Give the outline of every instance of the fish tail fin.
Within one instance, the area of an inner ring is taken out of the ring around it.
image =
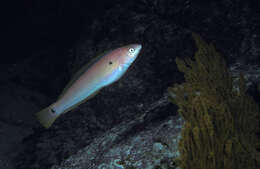
[[[36,116],[39,121],[43,126],[44,127],[47,129],[53,124],[55,120],[59,117],[60,113],[58,113],[52,110],[51,107],[52,106],[49,106],[45,108],[37,113]]]

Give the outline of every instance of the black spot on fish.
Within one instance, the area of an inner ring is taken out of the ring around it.
[[[109,61],[110,66],[112,64],[114,63],[111,61]]]
[[[55,111],[54,108],[53,110],[52,108],[51,111],[54,115]]]

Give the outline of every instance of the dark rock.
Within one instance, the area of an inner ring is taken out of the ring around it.
[[[237,61],[248,68],[248,80],[258,82],[259,77],[252,74],[258,74],[252,66],[254,62],[255,68],[259,67],[259,13],[259,2],[255,0],[250,1],[234,0],[222,0],[214,2],[200,3],[189,0],[163,0],[145,0],[113,1],[104,1],[98,0],[92,3],[77,0],[71,1],[42,1],[37,0],[28,4],[29,16],[33,16],[32,46],[33,50],[32,57],[20,49],[24,47],[28,50],[28,43],[15,43],[4,50],[14,58],[8,58],[8,62],[1,62],[0,75],[5,78],[0,79],[1,94],[4,92],[2,106],[6,106],[3,111],[13,110],[14,105],[22,112],[26,112],[26,116],[17,114],[12,118],[3,113],[6,126],[4,130],[15,134],[14,130],[23,130],[25,138],[19,136],[18,143],[23,138],[23,143],[14,160],[16,169],[45,168],[57,167],[61,166],[70,168],[73,163],[81,167],[88,166],[88,159],[84,162],[79,161],[86,152],[89,147],[95,148],[98,152],[91,154],[96,157],[95,166],[108,162],[103,158],[117,148],[134,145],[138,148],[142,145],[132,141],[139,136],[144,136],[154,131],[168,122],[178,121],[177,111],[176,107],[164,101],[167,87],[173,84],[182,82],[184,76],[176,69],[175,58],[193,57],[195,49],[190,33],[193,31],[201,35],[208,42],[212,42],[219,52],[223,54],[229,65],[233,66]],[[54,101],[68,81],[79,68],[100,53],[129,43],[141,43],[143,48],[139,56],[124,77],[114,84],[103,90],[94,98],[67,114],[59,118],[49,130],[42,129],[31,115]],[[166,129],[169,133],[169,138],[165,137],[161,140],[156,139],[148,145],[157,145],[164,148],[171,143],[170,136],[178,135],[179,130],[170,134],[170,129],[178,128],[172,123]],[[14,28],[5,37],[12,37],[8,44],[15,40],[17,33],[13,35]],[[168,149],[162,149],[171,153],[176,152],[177,142]],[[47,100],[33,96],[33,92],[48,96]],[[27,20],[25,14],[18,23],[14,22],[13,27],[20,27],[22,20]],[[164,161],[169,161],[167,155],[155,162],[154,166]],[[23,108],[15,101],[18,97],[27,108]],[[236,72],[242,72],[243,66],[235,66]],[[9,125],[16,125],[20,129],[12,129]],[[22,92],[12,94],[14,88]],[[111,134],[115,140],[108,141]],[[13,119],[22,119],[22,124]],[[165,133],[160,131],[157,136],[161,136]],[[97,148],[104,141],[104,147]],[[22,30],[27,30],[24,24]],[[18,57],[19,51],[23,57]],[[26,39],[24,34],[22,39]],[[23,42],[20,38],[18,42]],[[6,83],[11,84],[6,87]]]
[[[4,82],[0,87],[1,94],[0,97],[0,107],[1,105],[0,121],[0,168],[11,169],[15,168],[12,159],[22,151],[24,147],[22,140],[32,134],[33,134],[33,128],[40,125],[35,121],[34,114],[43,104],[43,103],[47,102],[47,98],[40,94],[34,91],[29,90],[23,87],[9,82]]]

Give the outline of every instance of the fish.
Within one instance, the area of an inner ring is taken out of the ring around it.
[[[142,44],[129,44],[104,53],[100,55],[84,66],[74,75],[66,86],[63,90],[60,95],[55,102],[50,105],[37,113],[36,114],[37,119],[44,128],[48,129],[60,115],[64,114],[97,95],[101,89],[112,84],[117,81],[121,78],[136,59],[140,52],[142,48]]]

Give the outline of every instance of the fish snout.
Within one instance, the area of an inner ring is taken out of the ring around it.
[[[142,45],[140,44],[133,44],[132,46],[131,44],[128,50],[128,55],[131,59],[135,60],[135,59],[138,55],[140,52],[142,48]]]
[[[135,52],[134,52],[136,56],[139,54],[142,48],[142,45],[140,44],[135,44],[134,48],[135,50]]]

